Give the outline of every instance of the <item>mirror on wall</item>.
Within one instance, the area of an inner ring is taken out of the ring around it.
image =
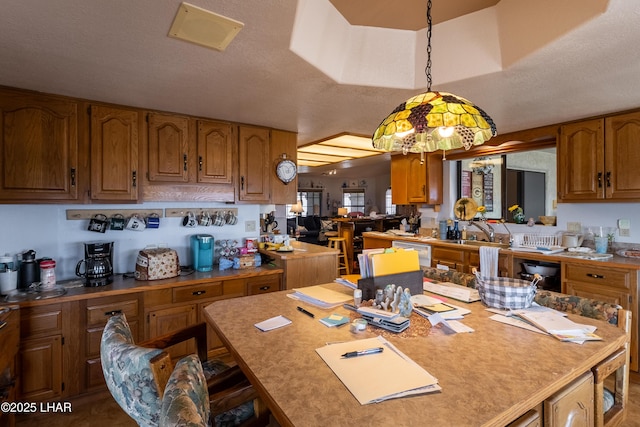
[[[504,218],[509,222],[513,221],[512,216],[508,210],[512,205],[519,205],[523,210],[526,218],[533,218],[539,224],[539,216],[550,215],[556,215],[556,151],[555,147],[543,149],[482,156],[457,161],[458,181],[458,197],[470,197],[480,206],[485,206],[487,219],[497,219]]]

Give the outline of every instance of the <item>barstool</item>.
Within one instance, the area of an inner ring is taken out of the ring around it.
[[[344,269],[347,275],[351,274],[347,254],[346,239],[342,237],[328,237],[328,247],[340,250],[340,254],[338,256],[338,275]]]

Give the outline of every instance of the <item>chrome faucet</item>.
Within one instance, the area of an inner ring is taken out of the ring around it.
[[[494,242],[495,240],[495,231],[493,227],[488,223],[487,224],[486,220],[481,220],[487,228],[481,227],[478,221],[473,221],[471,220],[467,223],[471,226],[475,226],[483,232],[487,237],[489,242]]]

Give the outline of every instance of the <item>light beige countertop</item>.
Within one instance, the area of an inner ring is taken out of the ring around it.
[[[278,257],[282,259],[308,258],[322,256],[334,256],[340,252],[336,249],[331,249],[325,246],[324,246],[291,240],[289,244],[293,247],[293,251],[284,251],[276,250],[260,249],[259,252],[273,257]]]
[[[282,292],[217,301],[205,308],[205,317],[228,348],[250,380],[258,390],[282,426],[338,426],[383,425],[420,426],[504,426],[570,383],[623,345],[627,338],[622,330],[603,322],[581,317],[573,318],[581,323],[597,325],[597,332],[604,340],[579,344],[561,342],[552,337],[492,321],[481,303],[465,304],[472,312],[462,321],[475,332],[447,335],[433,329],[428,336],[407,338],[385,336],[400,350],[438,379],[443,392],[389,400],[378,404],[361,405],[314,350],[329,343],[374,337],[376,332],[351,333],[348,327],[328,328],[317,320],[334,312],[347,315],[348,311],[341,307],[329,310],[322,310],[290,299]],[[281,314],[291,320],[293,324],[268,332],[260,332],[253,324]],[[298,304],[317,315],[311,318],[297,311]],[[349,289],[330,283],[328,287],[350,293]],[[379,369],[394,369],[391,365]]]
[[[46,299],[24,301],[13,303],[23,307],[82,300],[90,298],[126,294],[171,288],[177,285],[184,286],[211,282],[276,274],[281,274],[285,272],[280,268],[267,266],[255,267],[256,268],[219,270],[215,269],[209,272],[194,272],[167,279],[148,281],[140,281],[133,278],[126,278],[121,274],[115,274],[112,283],[105,286],[93,287],[86,287],[79,284],[72,287],[66,287],[66,293],[58,297]],[[0,305],[4,304],[0,299]]]

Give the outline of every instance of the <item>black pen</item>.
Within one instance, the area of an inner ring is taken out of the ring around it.
[[[314,314],[310,312],[299,306],[298,305],[297,310],[311,317],[312,318],[316,317],[315,316]]]
[[[362,356],[372,354],[381,353],[383,350],[382,346],[377,348],[373,348],[359,351],[356,351],[348,352],[342,355],[343,358],[348,358]]]

